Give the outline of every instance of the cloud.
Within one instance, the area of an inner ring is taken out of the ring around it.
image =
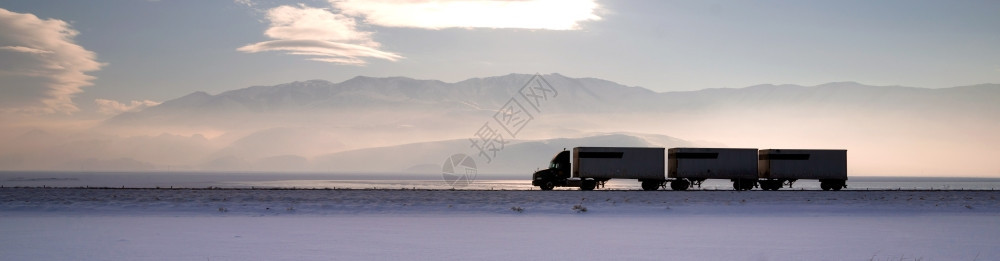
[[[305,40],[278,40],[262,42],[242,47],[237,50],[248,52],[275,51],[286,51],[290,54],[297,55],[316,56],[308,60],[355,65],[363,65],[367,63],[361,57],[368,57],[379,58],[394,61],[403,58],[396,54],[377,50],[377,49],[361,45],[341,43],[321,40]]]
[[[249,7],[253,7],[257,4],[251,0],[234,0],[234,3],[242,5]]]
[[[0,49],[4,50],[8,50],[10,51],[26,53],[35,54],[49,54],[53,53],[52,51],[44,50],[21,46],[0,46]]]
[[[298,7],[292,6],[281,6],[268,10],[267,17],[270,22],[270,28],[265,31],[265,35],[275,40],[260,42],[241,47],[236,50],[251,53],[270,51],[283,51],[289,54],[296,55],[312,56],[310,60],[350,65],[363,65],[367,63],[363,58],[374,58],[395,61],[404,57],[397,54],[378,50],[379,44],[371,39],[371,32],[358,31],[355,19],[341,14],[336,14],[324,9],[299,5]]]
[[[575,30],[580,28],[580,22],[602,19],[595,14],[599,6],[594,0],[541,0],[507,1],[490,0],[484,1],[460,0],[421,0],[399,1],[375,0],[331,0],[330,3],[344,14],[364,18],[367,23],[389,27],[406,27],[432,29],[455,28],[512,28],[558,30]]]
[[[258,2],[260,1],[254,0],[232,0],[235,4],[249,9],[253,15],[266,15],[267,11],[268,11],[266,8],[262,7],[262,4]]]
[[[96,54],[76,44],[73,38],[78,34],[67,22],[56,19],[41,19],[32,14],[16,13],[0,8],[0,62],[0,83],[0,111],[9,112],[44,113],[62,113],[69,114],[80,110],[71,100],[76,94],[82,92],[82,87],[91,85],[95,78],[85,73],[99,70],[104,65],[96,61]]]
[[[109,115],[113,115],[123,113],[121,112],[138,111],[150,107],[155,106],[160,104],[162,102],[158,102],[149,100],[144,100],[140,101],[134,100],[127,104],[112,100],[102,99],[96,99],[95,102],[98,106],[98,112]]]

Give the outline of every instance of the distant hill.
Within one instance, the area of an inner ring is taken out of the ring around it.
[[[109,128],[121,127],[174,125],[228,127],[253,118],[299,114],[316,114],[346,112],[420,110],[426,112],[456,113],[479,112],[486,114],[501,107],[511,98],[517,96],[518,92],[533,75],[511,74],[505,76],[471,79],[455,83],[447,83],[435,80],[422,80],[400,77],[382,78],[358,77],[339,83],[317,80],[290,83],[273,86],[258,86],[224,92],[216,95],[197,92],[136,112],[126,112],[107,120],[103,125]],[[589,78],[570,78],[557,74],[545,75],[544,80],[559,88],[548,109],[554,112],[622,111],[629,109],[643,109],[638,101],[652,102],[657,94],[647,89],[626,86],[604,80]]]
[[[530,141],[512,141],[494,154],[479,155],[479,151],[470,147],[470,141],[465,139],[428,142],[348,151],[319,156],[314,161],[316,169],[329,170],[390,172],[402,172],[419,170],[440,174],[442,165],[447,157],[460,153],[468,155],[475,159],[480,173],[505,174],[525,176],[540,168],[544,168],[555,154],[562,150],[580,146],[656,147],[688,147],[702,145],[667,136],[620,133],[610,133],[606,134],[597,134],[581,138],[565,138]]]
[[[271,123],[268,127],[280,127],[288,124],[305,125],[316,122],[329,122],[353,116],[364,116],[377,112],[398,112],[419,111],[422,115],[476,117],[488,116],[501,107],[511,98],[518,96],[518,92],[533,75],[511,74],[503,76],[471,79],[454,83],[398,77],[382,78],[358,77],[339,83],[315,80],[270,86],[256,86],[212,95],[202,92],[193,93],[141,111],[123,113],[106,121],[103,126],[109,129],[174,126],[207,127],[222,129],[245,128],[248,124]],[[815,86],[781,85],[760,85],[742,88],[657,93],[641,87],[632,87],[594,78],[570,78],[556,73],[543,76],[557,91],[544,108],[544,113],[571,114],[604,113],[645,113],[668,114],[696,112],[703,113],[731,110],[815,110],[826,113],[832,113],[862,110],[872,112],[908,112],[916,114],[981,114],[985,116],[1000,116],[1000,85],[992,84],[936,89],[929,89],[893,86],[872,86],[851,82],[832,83]]]

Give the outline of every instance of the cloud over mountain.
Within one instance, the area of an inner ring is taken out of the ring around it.
[[[102,99],[95,99],[95,102],[98,106],[98,112],[104,114],[111,115],[115,115],[124,112],[140,110],[142,109],[160,104],[161,103],[149,100],[144,100],[140,101],[134,100],[128,103],[124,103],[112,100]]]
[[[82,87],[91,85],[95,77],[87,74],[101,69],[103,65],[96,60],[96,54],[77,44],[74,39],[79,33],[66,21],[55,19],[43,19],[29,13],[17,13],[0,8],[0,61],[0,79],[4,83],[0,97],[0,111],[38,113],[73,113],[80,110],[72,100],[74,96],[82,91]]]
[[[281,6],[271,9],[267,13],[267,18],[270,22],[270,28],[265,31],[265,35],[275,40],[265,41],[240,47],[236,50],[251,53],[270,51],[283,51],[289,54],[309,56],[311,60],[351,65],[363,65],[367,63],[363,58],[375,58],[395,61],[402,58],[400,55],[378,50],[379,44],[370,37],[372,33],[359,30],[353,18],[324,9],[302,5],[298,6]]]

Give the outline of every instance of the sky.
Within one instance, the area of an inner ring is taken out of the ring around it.
[[[197,91],[214,93],[247,87],[316,79],[338,82],[360,75],[377,77],[402,76],[451,82],[512,73],[559,73],[572,77],[594,77],[662,92],[743,87],[760,84],[791,84],[812,85],[840,81],[933,88],[1000,82],[1000,1],[611,1],[589,0],[473,1],[462,0],[423,1],[266,1],[262,0],[210,1],[137,0],[101,1],[0,1],[0,109],[3,113],[99,117],[150,106]]]

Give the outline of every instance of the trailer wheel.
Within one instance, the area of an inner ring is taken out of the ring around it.
[[[779,180],[764,180],[760,181],[760,187],[764,190],[768,190],[775,191],[780,189],[782,184],[783,183]]]
[[[588,191],[593,190],[596,188],[597,184],[597,182],[592,180],[586,180],[588,181],[583,181],[580,188],[582,189],[580,190]]]
[[[541,190],[546,190],[544,191],[552,190],[555,186],[553,182],[551,181],[546,181],[543,185],[539,186]]]
[[[821,186],[822,190],[827,191],[833,188],[832,187],[828,182],[821,182]]]
[[[736,179],[737,180],[733,180],[733,185],[734,189],[738,191],[745,190],[751,190],[753,189],[755,185],[755,181]]]
[[[839,191],[843,188],[845,187],[845,182],[841,181],[836,181],[838,182],[833,182],[831,185],[831,189],[833,189],[835,191]]]
[[[680,179],[671,182],[671,189],[681,191],[686,190],[689,188],[690,184],[691,183],[686,180]]]
[[[653,191],[657,190],[660,186],[661,183],[656,181],[642,181],[641,186],[643,190],[649,191]]]

